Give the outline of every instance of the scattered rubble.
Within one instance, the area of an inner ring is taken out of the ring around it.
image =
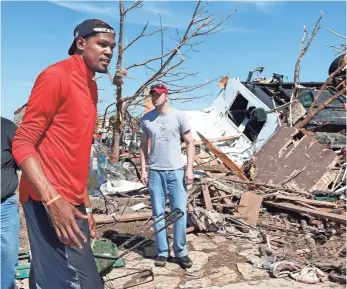
[[[346,181],[337,177],[345,173],[345,160],[332,150],[324,147],[309,136],[293,128],[281,128],[252,158],[240,167],[229,158],[219,147],[219,143],[234,139],[226,136],[221,140],[210,141],[200,133],[200,140],[196,142],[199,152],[195,159],[195,183],[188,188],[188,208],[189,216],[186,233],[199,232],[205,235],[188,234],[187,238],[192,247],[190,254],[195,266],[186,270],[186,281],[177,283],[176,288],[195,288],[206,287],[212,284],[219,285],[237,282],[239,273],[244,280],[261,280],[265,278],[288,276],[297,281],[310,284],[330,280],[340,284],[346,280],[345,244],[346,238],[346,190],[341,190]],[[147,189],[140,185],[135,166],[122,167],[117,165],[117,174],[133,177],[129,183],[133,184],[124,189],[115,190],[104,184],[111,182],[117,183],[112,176],[105,174],[115,169],[109,164],[99,166],[105,182],[99,186],[92,198],[92,202],[99,201],[99,206],[93,205],[97,213],[94,218],[99,226],[116,224],[120,222],[130,222],[149,221],[151,217],[151,208]],[[233,267],[223,266],[211,270],[207,278],[200,274],[202,269],[208,266],[211,256],[223,245],[230,254],[238,254]],[[170,275],[173,271],[178,270],[178,265],[169,263],[168,268],[153,268],[153,262],[149,260],[129,263],[131,269],[149,268],[157,276]],[[144,256],[152,259],[155,255],[155,247],[145,247]],[[100,210],[106,204],[114,203],[112,213]],[[243,247],[235,244],[235,240],[247,240]],[[133,157],[133,162],[139,164],[137,159]],[[343,183],[337,189],[337,182]]]
[[[270,79],[242,82],[237,79],[227,79],[220,94],[211,106],[201,111],[189,112],[196,154],[194,158],[194,183],[188,187],[188,207],[187,240],[190,245],[190,256],[195,264],[184,272],[184,282],[175,275],[180,269],[178,265],[169,262],[165,268],[155,268],[152,260],[129,257],[126,267],[130,270],[149,269],[154,275],[155,288],[200,288],[213,285],[220,286],[245,280],[254,281],[287,276],[298,282],[317,285],[328,280],[343,284],[346,280],[346,147],[341,140],[345,141],[346,126],[333,117],[339,114],[346,98],[341,97],[319,113],[306,128],[300,129],[285,124],[290,116],[293,125],[304,118],[309,108],[309,97],[316,96],[318,84],[303,83],[300,99],[289,105],[293,84],[284,84],[279,74]],[[120,223],[139,224],[148,224],[152,216],[148,190],[140,182],[139,167],[140,163],[135,151],[123,152],[120,163],[113,165],[108,162],[110,151],[102,145],[94,145],[90,165],[89,190],[98,227],[110,228]],[[142,253],[145,258],[152,258],[156,255],[154,244],[146,245]],[[105,232],[103,236],[116,242],[120,237]],[[326,90],[323,95],[322,101],[335,91]],[[216,252],[222,250],[226,257],[222,261]],[[186,145],[182,143],[182,157],[185,158]],[[172,225],[167,229],[172,239]],[[172,278],[169,287],[165,278]],[[219,265],[209,269],[210,263]],[[124,279],[125,284],[133,279]]]

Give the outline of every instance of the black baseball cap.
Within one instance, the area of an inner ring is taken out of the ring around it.
[[[79,37],[85,37],[98,33],[111,33],[115,34],[114,30],[110,25],[105,22],[101,20],[95,19],[88,19],[77,25],[73,32],[74,38],[73,42],[70,47],[68,51],[69,55],[73,55],[76,49],[76,39]]]

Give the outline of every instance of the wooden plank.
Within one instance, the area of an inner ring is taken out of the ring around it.
[[[227,137],[222,137],[209,140],[212,142],[217,142],[228,141],[236,139],[237,139],[241,136],[225,136]],[[194,146],[197,146],[203,144],[203,141],[201,140],[196,140],[198,141],[194,141]],[[184,143],[182,143],[181,148],[186,148],[186,144]]]
[[[259,212],[261,205],[263,197],[262,196],[250,191],[245,191],[247,192],[244,192],[241,198],[239,205],[244,207],[242,207],[238,208],[238,211],[241,216],[245,217],[244,221],[248,224],[254,226],[256,226],[258,220],[259,214]]]
[[[198,156],[196,155],[195,154],[193,159],[198,165],[204,163],[203,159],[202,161],[201,158]]]
[[[331,213],[328,213],[321,210],[319,211],[294,205],[289,203],[277,203],[270,201],[264,201],[263,204],[283,209],[300,213],[303,213],[311,215],[315,217],[323,218],[324,219],[328,219],[336,222],[345,224],[346,222],[346,217],[344,216],[339,215]]]
[[[299,201],[295,201],[296,204],[302,206],[312,209],[317,210],[322,210],[319,208],[317,208],[313,206],[303,202]]]
[[[233,204],[231,200],[230,199],[229,200],[230,196],[226,196],[228,195],[224,192],[220,190],[218,191],[220,195],[224,197],[222,200],[228,205],[232,206]]]
[[[234,208],[239,207],[243,207],[242,205],[238,205],[236,204],[232,205],[220,204],[215,203],[211,205],[214,205],[212,206],[219,207]]]
[[[119,218],[119,215],[102,216],[94,215],[95,220],[96,224],[103,224],[116,222],[119,220],[119,222],[127,222],[132,221],[145,220],[151,217],[152,216],[152,212],[150,211],[151,212],[131,213],[123,214],[120,219]]]
[[[202,189],[203,197],[206,209],[211,210],[212,210],[212,202],[211,202],[209,190],[207,185],[202,185]]]
[[[220,150],[216,147],[208,140],[202,135],[198,132],[197,133],[206,146],[214,153],[216,157],[217,157],[231,170],[242,180],[248,181],[247,177],[244,175],[242,170],[226,155]]]
[[[297,201],[313,205],[318,206],[334,207],[337,205],[331,202],[314,200],[312,199],[307,199],[298,197],[294,197],[281,195],[277,195],[276,198],[276,199],[280,199],[293,201]]]
[[[190,214],[191,219],[193,223],[197,226],[200,231],[204,231],[206,228],[205,226],[198,218],[194,213],[194,209],[192,205],[189,203],[187,207],[188,211]]]
[[[254,156],[254,164],[256,168],[255,181],[276,185],[280,185],[283,181],[285,176],[292,176],[285,186],[296,190],[305,191],[324,188],[333,180],[335,175],[331,173],[331,168],[333,168],[338,160],[338,158],[334,151],[327,149],[310,136],[301,133],[293,127],[283,127],[277,131],[263,147]]]

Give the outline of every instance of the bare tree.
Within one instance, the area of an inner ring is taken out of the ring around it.
[[[116,87],[116,115],[111,124],[113,129],[113,143],[111,157],[111,164],[117,162],[119,158],[119,146],[125,123],[125,117],[129,117],[128,109],[141,103],[146,95],[148,96],[148,88],[154,81],[161,81],[173,87],[170,94],[176,94],[193,91],[210,83],[215,80],[208,81],[204,83],[186,86],[180,86],[176,83],[196,74],[195,73],[178,71],[177,69],[184,61],[185,54],[190,51],[195,51],[195,47],[202,43],[200,39],[220,31],[221,25],[237,11],[236,9],[220,20],[213,14],[208,12],[206,8],[207,2],[204,3],[199,0],[196,5],[186,29],[182,36],[176,28],[176,45],[171,49],[164,53],[164,39],[163,35],[164,31],[168,29],[162,27],[154,32],[148,33],[148,22],[144,27],[139,35],[123,47],[123,42],[125,19],[128,13],[133,9],[142,7],[142,1],[135,1],[129,8],[125,8],[122,0],[119,0],[119,8],[120,18],[119,22],[118,55],[115,75],[108,74],[112,82]],[[157,56],[139,63],[133,64],[123,69],[123,59],[125,51],[143,37],[149,37],[157,33],[161,33],[161,54]],[[140,82],[139,87],[133,95],[129,96],[123,96],[123,81],[127,76],[129,70],[139,67],[147,68],[148,79],[144,82]],[[155,63],[159,66],[156,69],[149,67]],[[182,51],[187,48],[187,51]]]
[[[298,59],[295,66],[294,75],[294,87],[293,92],[291,96],[290,103],[294,100],[299,96],[300,74],[300,68],[301,60],[308,50],[312,42],[316,35],[319,31],[321,27],[320,23],[325,13],[321,12],[320,16],[317,21],[306,44],[305,43],[307,35],[307,27],[308,26],[304,25],[304,31],[303,36],[301,41],[300,52]],[[289,124],[291,127],[292,123],[292,105],[290,105],[289,108]]]
[[[327,28],[330,32],[345,40],[339,47],[329,45],[335,51],[335,55],[340,55],[340,57],[336,58],[334,62],[338,63],[335,68],[331,68],[330,74],[328,78],[319,90],[312,103],[307,113],[306,117],[295,125],[296,128],[302,128],[307,126],[318,113],[326,107],[332,102],[341,97],[346,95],[346,74],[342,72],[346,70],[346,45],[345,43],[346,37],[336,32],[331,29]],[[312,33],[307,45],[306,45],[305,49],[300,49],[301,52],[295,68],[294,87],[295,87],[293,95],[296,99],[299,94],[298,82],[299,76],[300,62],[302,57],[307,50],[312,39],[316,35],[320,28],[319,24],[323,15],[322,12]],[[318,101],[323,93],[328,87],[332,87],[337,92],[323,103],[317,106]],[[304,40],[306,36],[306,28],[304,28],[304,34],[301,47],[302,47]]]
[[[326,45],[332,48],[334,52],[335,56],[346,54],[347,50],[347,48],[346,41],[347,37],[340,34],[329,28],[327,28],[327,30],[340,38],[344,39],[343,40],[343,42],[339,45]]]

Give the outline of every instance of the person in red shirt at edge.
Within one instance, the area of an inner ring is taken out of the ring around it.
[[[95,19],[89,19],[78,25],[74,31],[74,39],[69,51],[70,58],[54,64],[43,70],[37,78],[31,93],[23,120],[13,140],[13,156],[23,172],[19,187],[20,197],[25,215],[32,257],[29,282],[30,289],[64,289],[68,288],[95,289],[103,288],[102,281],[98,273],[90,243],[90,237],[95,238],[96,226],[91,211],[87,185],[91,146],[96,119],[97,87],[94,77],[95,73],[106,73],[116,44],[114,29],[105,22]]]

